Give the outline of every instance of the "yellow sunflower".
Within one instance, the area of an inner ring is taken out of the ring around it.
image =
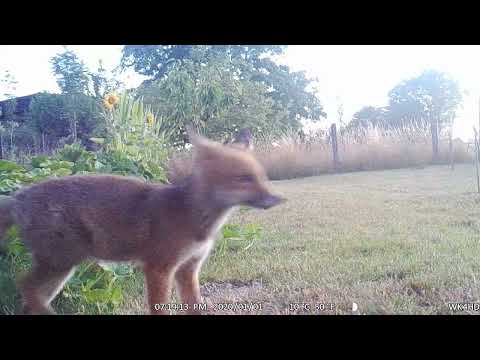
[[[155,121],[155,119],[153,115],[154,114],[148,113],[150,114],[147,114],[146,118],[147,122],[149,125],[153,125]]]
[[[112,110],[114,105],[109,103],[107,99],[105,99],[103,100],[103,104],[108,110]]]
[[[118,103],[119,101],[119,97],[114,93],[113,93],[106,96],[103,101],[105,107],[110,110],[114,107],[114,105]]]

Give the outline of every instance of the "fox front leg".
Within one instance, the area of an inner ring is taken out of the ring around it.
[[[156,265],[147,264],[144,268],[145,279],[146,283],[149,309],[149,313],[152,315],[169,315],[168,302],[170,298],[172,280],[174,272],[172,268],[164,267]]]
[[[175,275],[177,291],[182,302],[183,303],[188,305],[187,314],[196,315],[201,315],[201,311],[199,309],[199,305],[202,303],[198,276],[202,262],[201,259],[193,258],[180,266]]]

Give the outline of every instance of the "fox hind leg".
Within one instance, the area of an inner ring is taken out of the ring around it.
[[[23,314],[55,314],[50,305],[51,301],[55,298],[73,273],[75,267],[56,268],[44,261],[35,261],[31,272],[20,282],[20,289],[23,301]]]
[[[87,249],[82,241],[83,239],[76,229],[65,226],[63,227],[55,227],[46,221],[44,227],[36,226],[21,226],[20,229],[25,244],[32,254],[32,269],[28,275],[19,283],[19,288],[23,301],[23,312],[27,314],[41,314],[45,313],[50,314],[55,313],[50,306],[51,301],[55,298],[73,273],[75,266],[87,258]]]

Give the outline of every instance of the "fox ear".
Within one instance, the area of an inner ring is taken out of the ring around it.
[[[197,160],[199,158],[203,159],[207,158],[216,153],[218,148],[218,144],[204,137],[196,132],[191,125],[187,125],[186,128],[187,135],[190,143],[194,146]]]
[[[235,136],[235,137],[233,141],[230,145],[231,146],[246,150],[253,150],[253,137],[251,131],[247,128],[240,130]]]
[[[210,146],[214,143],[201,135],[197,132],[194,129],[191,125],[186,125],[186,130],[189,142],[195,147]]]

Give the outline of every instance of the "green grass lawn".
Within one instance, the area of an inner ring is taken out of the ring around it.
[[[409,169],[328,175],[271,183],[275,191],[288,199],[287,203],[267,211],[243,210],[236,212],[230,223],[243,225],[254,224],[261,226],[261,234],[248,249],[227,247],[211,255],[201,272],[202,294],[206,298],[210,314],[229,313],[233,314],[248,313],[282,314],[295,313],[324,314],[351,314],[352,302],[357,303],[359,314],[464,314],[449,309],[448,303],[479,302],[480,286],[476,279],[480,277],[480,198],[475,192],[474,168],[470,165],[457,165],[453,173],[447,166],[435,166],[422,169]],[[124,285],[126,300],[116,312],[123,314],[144,314],[143,281],[139,273]],[[243,312],[217,304],[232,303],[254,303],[251,311]],[[12,300],[11,288],[4,283],[0,295],[4,303]],[[309,310],[300,306],[296,312],[289,311],[290,304],[310,304]],[[315,304],[323,309],[324,304],[334,304],[324,307],[330,311],[316,310]]]

